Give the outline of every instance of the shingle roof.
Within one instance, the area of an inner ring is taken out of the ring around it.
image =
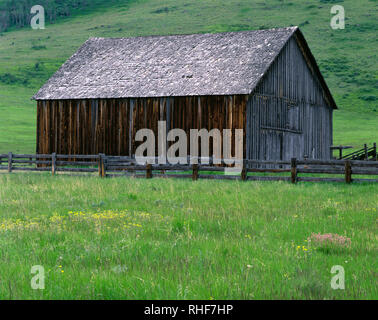
[[[247,94],[251,92],[286,42],[297,29],[296,27],[253,31],[232,32],[213,34],[200,34],[165,36],[154,36],[127,38],[91,38],[83,44],[79,50],[52,76],[32,99],[39,100],[70,99],[181,96]]]
[[[275,58],[298,27],[276,29],[222,33],[214,34],[200,34],[165,36],[156,36],[125,38],[91,38],[83,44],[79,50],[55,73],[33,98],[37,100],[145,97],[250,94]]]

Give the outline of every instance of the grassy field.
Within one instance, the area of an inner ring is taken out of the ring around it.
[[[371,144],[377,140],[378,111],[377,104],[377,48],[376,29],[377,7],[376,1],[364,0],[359,1],[347,0],[341,2],[346,12],[346,30],[331,30],[330,25],[332,0],[284,0],[269,0],[262,2],[243,0],[218,1],[208,0],[193,2],[170,0],[141,0],[119,1],[114,0],[84,11],[75,11],[72,16],[47,25],[45,30],[34,30],[30,28],[16,29],[0,33],[0,152],[35,152],[35,103],[29,99],[40,87],[81,44],[90,37],[122,37],[143,35],[233,31],[298,25],[304,33],[336,100],[340,109],[335,112],[334,144],[350,144],[360,148],[365,143]]]
[[[377,218],[378,202],[376,185],[357,185],[300,183],[296,185],[266,182],[198,181],[169,180],[103,179],[95,177],[71,177],[42,175],[0,174],[0,298],[6,299],[217,299],[377,299]],[[313,233],[335,233],[351,238],[351,246],[345,247],[312,245],[306,240]],[[42,265],[46,270],[45,290],[32,290],[30,286],[32,265]],[[330,284],[332,275],[330,271],[333,264],[345,267],[345,290],[332,290]]]
[[[377,232],[378,184],[300,183],[296,185],[282,182],[192,181],[173,180],[100,179],[96,177],[52,176],[48,174],[0,174],[0,299],[320,299],[377,299]],[[15,29],[0,33],[0,153],[35,153],[36,112],[35,103],[29,99],[60,66],[88,37],[123,37],[144,35],[232,31],[299,25],[306,37],[340,109],[334,112],[334,143],[360,146],[377,142],[378,111],[377,100],[377,42],[376,35],[377,1],[289,0],[252,1],[248,0],[203,0],[199,1],[155,0],[112,1],[83,11],[74,11],[71,16],[47,25],[45,30]],[[307,241],[312,233],[332,233],[351,238],[351,245],[345,247],[316,245]],[[346,30],[331,30],[330,25],[330,8],[335,3],[344,5],[346,13]],[[46,272],[46,290],[33,290],[30,285],[32,265],[42,265]],[[345,267],[345,290],[331,290],[331,268],[334,264]]]

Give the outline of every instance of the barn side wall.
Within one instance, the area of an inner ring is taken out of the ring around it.
[[[37,101],[37,154],[49,154],[55,152],[59,154],[93,154],[104,153],[110,155],[134,155],[137,147],[140,142],[136,143],[134,138],[137,130],[145,128],[152,129],[157,137],[159,119],[167,122],[167,130],[178,128],[184,129],[188,135],[190,129],[200,129],[204,128],[209,130],[216,128],[221,130],[225,128],[236,129],[244,129],[246,120],[245,114],[248,96],[242,95],[230,96],[175,97],[163,98],[111,99],[69,100],[59,100]],[[234,142],[232,148],[234,154]]]
[[[292,37],[283,49],[249,99],[247,107],[247,143],[246,152],[249,159],[288,160],[292,157],[300,159],[306,157],[314,159],[330,159],[331,155],[330,148],[332,144],[332,114],[333,110],[326,101],[321,86],[309,68],[301,49],[298,45],[295,37]]]

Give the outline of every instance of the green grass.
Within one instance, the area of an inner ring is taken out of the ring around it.
[[[0,179],[0,284],[0,297],[6,299],[233,299],[377,299],[377,251],[376,218],[378,206],[377,197],[377,185],[369,184],[353,185],[300,183],[294,186],[288,183],[213,181],[191,181],[164,179],[141,180],[137,179],[102,179],[95,177],[73,177],[41,175],[1,174]],[[305,241],[313,233],[336,233],[351,238],[352,246],[344,248],[315,248]],[[45,290],[32,290],[30,286],[32,265],[42,265],[46,270]],[[345,267],[345,290],[332,290],[330,284],[332,275],[330,271],[333,264]],[[81,215],[69,214],[70,211],[83,213]]]
[[[298,25],[304,33],[326,79],[340,109],[335,112],[334,141],[338,144],[352,144],[359,148],[365,143],[371,144],[377,140],[376,129],[378,124],[377,109],[377,51],[376,28],[377,6],[376,1],[363,0],[359,1],[346,0],[341,3],[345,8],[346,16],[346,30],[331,30],[330,25],[330,9],[334,2],[314,0],[305,1],[297,0],[286,1],[274,0],[259,2],[244,0],[217,1],[205,0],[196,2],[169,0],[103,1],[103,6],[92,7],[83,11],[74,11],[72,16],[61,19],[56,24],[48,24],[45,30],[33,30],[29,28],[15,29],[0,34],[0,152],[35,152],[35,103],[29,99],[60,66],[88,37],[123,37],[145,35],[232,31]]]
[[[9,86],[6,91],[0,91],[0,119],[0,153],[6,153],[11,151],[15,153],[36,153],[36,106],[34,102],[30,101],[30,97],[33,93],[33,90],[29,88],[23,88],[15,86]]]

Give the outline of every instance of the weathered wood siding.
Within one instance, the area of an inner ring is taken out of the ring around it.
[[[163,98],[111,99],[73,100],[55,100],[37,101],[37,154],[49,154],[53,152],[60,154],[93,154],[104,153],[108,155],[133,155],[138,145],[134,138],[136,133],[139,129],[148,128],[152,129],[157,137],[158,127],[158,120],[167,121],[167,130],[175,128],[181,128],[189,134],[189,129],[200,129],[204,128],[209,130],[216,128],[221,130],[227,128],[234,129],[244,129],[246,120],[246,104],[249,96],[242,95],[230,96],[175,97]]]
[[[301,159],[307,157],[313,159],[330,159],[331,155],[330,148],[332,144],[332,109],[324,96],[321,85],[306,61],[305,51],[299,46],[296,37],[292,37],[285,46],[249,99],[247,107],[247,116],[246,131],[247,141],[246,151],[248,159],[275,160],[289,160],[292,156]]]
[[[297,40],[298,35],[294,35],[286,44],[251,95],[196,96],[151,98],[64,100],[38,100],[37,141],[37,154],[49,154],[55,152],[59,154],[93,154],[104,153],[108,155],[134,155],[138,145],[135,141],[135,134],[139,129],[148,128],[152,129],[157,137],[159,120],[167,122],[167,129],[182,128],[188,135],[190,129],[244,129],[244,157],[249,159],[268,160],[288,160],[293,157],[325,160],[331,158],[332,132],[332,104],[325,95],[324,90],[318,78],[302,41]],[[235,149],[233,136],[232,152],[234,156]]]

